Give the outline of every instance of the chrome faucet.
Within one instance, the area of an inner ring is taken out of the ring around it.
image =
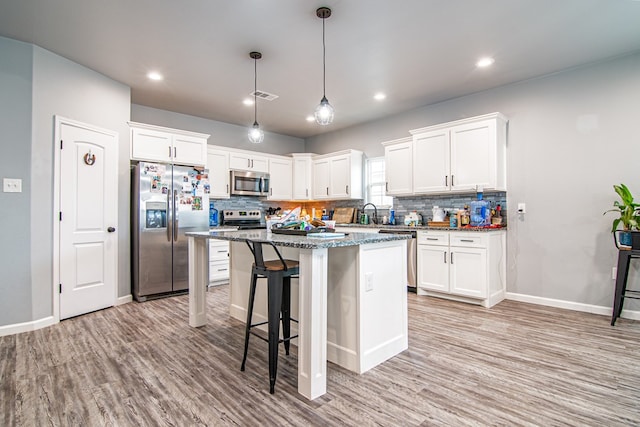
[[[369,205],[370,205],[373,207],[374,211],[373,220],[373,224],[377,224],[378,222],[377,207],[372,203],[366,203],[362,208],[362,212],[364,212],[366,207]]]

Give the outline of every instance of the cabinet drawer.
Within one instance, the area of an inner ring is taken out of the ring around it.
[[[209,261],[221,260],[225,260],[224,261],[228,260],[229,248],[228,242],[224,241],[218,241],[210,240],[209,247]]]
[[[466,247],[479,247],[483,248],[487,247],[488,243],[488,235],[479,233],[470,233],[454,232],[451,236],[451,246]]]
[[[436,245],[443,246],[449,246],[449,233],[445,231],[437,231],[427,230],[425,231],[418,231],[417,236],[418,244]]]
[[[229,276],[229,261],[211,261],[209,264],[209,281],[213,281],[228,280]]]

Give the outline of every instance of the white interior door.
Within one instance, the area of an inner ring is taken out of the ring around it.
[[[59,193],[60,219],[59,236],[60,320],[115,305],[116,298],[117,256],[117,144],[118,138],[116,133],[97,130],[77,124],[62,122],[59,128],[61,142],[59,155],[60,163]]]

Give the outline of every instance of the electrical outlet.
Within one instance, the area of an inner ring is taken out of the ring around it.
[[[3,178],[3,192],[7,193],[11,192],[15,193],[19,193],[22,192],[22,180],[20,179]]]
[[[526,204],[522,202],[520,202],[519,204],[518,202],[517,212],[520,214],[525,214],[526,212]]]
[[[371,272],[367,272],[369,273],[365,273],[365,291],[372,291],[374,287],[373,273]]]
[[[615,280],[617,275],[617,267],[613,267],[612,270],[612,280]]]

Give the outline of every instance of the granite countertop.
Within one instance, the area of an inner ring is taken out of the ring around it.
[[[383,234],[373,233],[348,233],[343,237],[330,238],[314,237],[310,237],[298,235],[288,235],[269,233],[265,230],[239,230],[235,231],[186,232],[185,235],[196,238],[211,239],[233,241],[243,241],[247,239],[267,240],[272,242],[278,246],[308,249],[341,247],[410,239],[410,235]]]
[[[379,224],[366,224],[368,225],[353,223],[346,223],[342,224],[336,224],[336,228],[344,227],[353,228],[396,230],[403,231],[408,230],[412,231],[431,230],[454,231],[485,232],[490,232],[506,230],[507,226],[497,227],[471,227],[461,228],[441,227],[437,227],[425,225],[414,226]]]

